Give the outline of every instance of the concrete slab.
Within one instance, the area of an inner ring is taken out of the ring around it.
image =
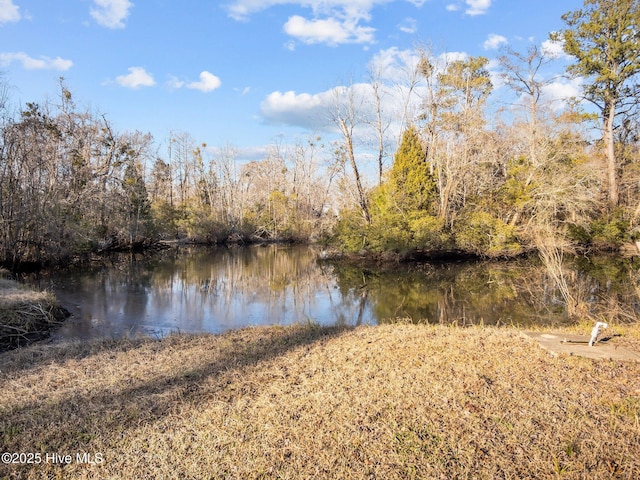
[[[525,336],[536,341],[544,348],[554,355],[566,354],[567,355],[575,355],[595,359],[607,359],[633,361],[640,361],[640,353],[631,350],[616,344],[613,339],[604,335],[602,340],[598,342],[593,346],[588,345],[590,337],[586,336],[571,334],[536,332],[523,332]]]

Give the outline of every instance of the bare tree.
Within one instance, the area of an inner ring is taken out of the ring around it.
[[[390,120],[385,118],[383,110],[383,103],[384,99],[388,94],[385,86],[382,80],[383,75],[382,70],[383,66],[379,64],[378,65],[372,64],[369,69],[370,83],[372,89],[375,114],[375,118],[372,122],[375,132],[377,147],[378,186],[382,184],[383,178],[384,161],[387,155],[387,133],[391,124]]]
[[[436,96],[433,100],[434,109],[430,121],[438,128],[437,139],[431,141],[431,148],[435,147],[437,154],[431,153],[430,158],[434,163],[440,201],[439,215],[449,226],[453,224],[457,208],[464,206],[471,183],[472,176],[477,172],[478,164],[483,161],[481,157],[482,145],[485,135],[484,105],[492,87],[486,66],[489,61],[483,57],[471,57],[465,60],[458,60],[451,62],[438,74]]]
[[[331,120],[338,128],[342,136],[342,142],[341,147],[338,151],[340,155],[344,155],[345,159],[351,167],[353,174],[357,195],[357,202],[364,219],[368,225],[371,221],[367,197],[364,189],[358,164],[356,160],[355,149],[354,145],[355,139],[354,131],[357,125],[361,124],[360,110],[364,101],[361,96],[357,98],[355,89],[353,85],[346,87],[336,87],[334,90],[334,101],[329,113]]]

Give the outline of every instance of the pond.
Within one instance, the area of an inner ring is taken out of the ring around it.
[[[399,318],[414,322],[470,324],[548,325],[568,322],[564,298],[537,259],[436,263],[427,263],[380,268],[360,267],[338,261],[318,261],[318,249],[304,246],[269,245],[245,247],[178,247],[154,253],[138,254],[121,254],[105,257],[87,266],[45,272],[26,280],[37,287],[51,289],[73,315],[54,334],[55,339],[85,339],[139,334],[161,336],[174,332],[220,332],[254,325],[287,325],[300,322],[312,322],[324,325],[380,324]],[[620,315],[634,316],[638,309],[639,278],[637,261],[633,259],[580,257],[569,261],[564,272],[574,300],[594,313],[615,311]]]

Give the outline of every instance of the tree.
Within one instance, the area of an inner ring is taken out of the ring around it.
[[[633,81],[640,70],[640,4],[638,0],[585,0],[584,8],[567,13],[561,17],[569,28],[551,37],[556,40],[564,40],[564,52],[575,57],[576,61],[567,68],[571,75],[588,77],[584,90],[585,98],[598,108],[603,122],[603,140],[607,161],[607,172],[609,191],[609,202],[614,206],[619,203],[618,182],[618,161],[616,157],[614,138],[617,117],[633,107],[638,93],[638,86]]]
[[[424,145],[417,128],[411,125],[403,134],[401,142],[395,154],[393,164],[385,182],[371,192],[371,224],[367,230],[367,246],[375,250],[405,252],[417,250],[429,250],[441,248],[445,242],[443,231],[444,222],[433,216],[437,196],[435,178],[431,175]]]
[[[394,157],[394,162],[389,175],[390,192],[394,198],[397,206],[405,212],[412,210],[428,210],[435,196],[435,182],[429,171],[425,150],[415,127],[411,127],[404,132],[401,143]]]
[[[543,99],[543,89],[554,81],[554,77],[544,78],[540,71],[552,58],[545,55],[545,51],[532,44],[524,54],[511,49],[506,49],[504,54],[499,57],[502,78],[505,83],[519,98],[521,103],[524,110],[523,120],[519,120],[520,116],[516,115],[510,129],[513,133],[509,141],[513,156],[504,168],[507,178],[504,190],[509,192],[514,210],[510,223],[516,225],[525,209],[530,207],[534,199],[531,194],[541,174],[550,167],[554,159],[550,151],[552,147],[553,127],[551,123],[551,110]]]
[[[431,152],[429,160],[434,164],[440,200],[439,216],[448,226],[452,226],[458,209],[464,206],[467,198],[470,194],[481,163],[487,161],[482,154],[487,133],[485,129],[484,106],[493,86],[487,69],[488,59],[484,57],[470,57],[463,60],[456,60],[447,64],[437,78],[438,82],[436,96],[431,102],[435,118],[431,119],[433,124],[435,139],[429,143],[435,143],[435,153]]]
[[[544,52],[535,45],[531,45],[525,55],[509,48],[498,60],[502,71],[502,78],[510,89],[519,96],[525,97],[528,101],[527,107],[528,141],[528,153],[531,163],[536,164],[538,155],[537,146],[539,139],[540,105],[544,87],[550,85],[554,78],[543,79],[539,72],[552,58],[545,56]]]
[[[122,206],[124,219],[126,223],[127,234],[129,243],[132,246],[139,241],[143,230],[141,227],[143,222],[148,219],[150,211],[150,204],[145,182],[141,172],[141,166],[137,158],[135,151],[131,150],[127,152],[126,165],[122,182],[123,197]]]
[[[355,93],[355,87],[352,85],[348,87],[338,87],[334,89],[334,102],[329,113],[332,122],[338,127],[343,138],[343,142],[336,151],[336,154],[341,156],[344,160],[348,160],[353,172],[357,193],[357,201],[364,219],[368,225],[371,221],[366,193],[362,181],[359,167],[356,160],[354,142],[354,131],[360,120],[356,103],[362,103],[362,98],[356,100]]]

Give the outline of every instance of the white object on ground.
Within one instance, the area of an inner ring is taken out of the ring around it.
[[[608,324],[603,322],[602,322],[597,321],[595,325],[591,332],[591,338],[589,342],[589,346],[593,346],[597,341],[597,338],[602,330],[608,328]]]

